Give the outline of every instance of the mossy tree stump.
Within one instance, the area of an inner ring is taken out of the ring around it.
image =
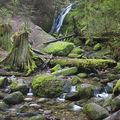
[[[28,32],[26,31],[19,31],[21,32],[17,32],[13,35],[12,40],[13,38],[13,47],[11,51],[7,57],[1,62],[2,66],[3,66],[9,70],[20,72],[25,72],[23,73],[29,74],[34,71],[37,67],[36,60],[38,64],[38,59],[39,61],[40,65],[42,61],[38,56],[34,55],[30,47],[28,39]]]

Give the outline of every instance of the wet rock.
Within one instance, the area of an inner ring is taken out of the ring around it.
[[[23,94],[21,92],[17,91],[18,92],[14,92],[4,97],[4,99],[3,99],[6,104],[12,104],[12,105],[21,103],[22,101],[23,103],[24,98]]]
[[[69,42],[65,42],[60,41],[52,43],[51,43],[46,47],[44,49],[45,52],[49,54],[52,54],[58,56],[67,56],[71,51],[74,47],[74,44]]]
[[[8,83],[8,79],[5,77],[0,77],[0,88],[4,88],[7,84]]]
[[[0,91],[0,99],[3,99],[5,95],[3,95],[5,94]]]
[[[120,110],[114,113],[110,116],[104,119],[105,120],[120,120]]]
[[[120,109],[120,95],[118,96],[113,99],[112,98],[111,105],[112,111],[116,111]]]
[[[114,88],[113,87],[113,91],[114,95],[116,95],[120,94],[120,80],[118,80]]]
[[[0,102],[0,111],[4,111],[8,110],[9,106],[3,102]]]
[[[45,110],[44,113],[46,115],[51,114],[53,112],[50,110]]]
[[[57,77],[50,74],[43,74],[39,75],[33,78],[32,84],[33,92],[34,94],[40,97],[52,98],[60,96],[63,91],[63,89],[64,81],[61,80],[57,78]]]
[[[67,93],[65,97],[66,100],[75,101],[80,100],[80,96],[78,92],[70,92],[72,93]]]
[[[99,105],[95,103],[88,103],[90,104],[86,104],[84,107],[84,111],[88,116],[90,119],[95,120],[101,120],[107,117],[109,114],[107,110]]]
[[[83,84],[82,84],[78,86],[77,85],[77,89],[79,93],[80,98],[85,98],[83,97],[87,98],[86,97],[88,98],[93,96],[93,92],[95,88],[96,87],[90,84],[85,83]]]
[[[27,94],[28,90],[27,85],[25,83],[21,82],[13,81],[10,86],[10,88],[12,92],[19,91],[23,93],[23,94]]]
[[[54,75],[62,75],[67,76],[68,75],[72,75],[78,72],[76,71],[78,70],[77,67],[72,67],[70,68],[65,68],[52,73]]]
[[[36,102],[39,103],[44,103],[48,101],[50,99],[46,98],[41,98]]]
[[[33,98],[25,98],[24,101],[29,102],[33,100]]]

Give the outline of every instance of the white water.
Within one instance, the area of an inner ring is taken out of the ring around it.
[[[62,93],[64,94],[62,96],[57,98],[56,101],[59,102],[64,102],[65,101],[65,97],[66,93]]]
[[[28,91],[27,96],[33,96],[32,90],[33,89],[29,88],[29,93]]]
[[[71,86],[70,92],[76,92],[77,90],[76,91],[76,86]]]
[[[83,108],[77,105],[73,104],[72,110],[75,111],[79,111],[83,109]]]
[[[51,33],[58,33],[61,28],[62,25],[65,17],[69,12],[71,9],[73,5],[74,4],[70,4],[70,5],[63,9],[62,11],[54,21],[53,24],[51,31]]]

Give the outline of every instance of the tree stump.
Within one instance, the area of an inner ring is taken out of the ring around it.
[[[16,32],[12,37],[13,43],[13,47],[11,51],[7,57],[1,62],[1,65],[9,70],[20,72],[23,72],[27,74],[27,75],[34,71],[37,68],[38,64],[37,66],[36,62],[39,63],[37,62],[41,63],[39,65],[44,62],[42,60],[42,59],[35,55],[31,49],[28,39],[28,32],[26,31],[18,31],[20,32]]]

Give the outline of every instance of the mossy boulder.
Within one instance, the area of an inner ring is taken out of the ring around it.
[[[107,117],[109,114],[107,110],[99,105],[95,103],[88,103],[90,104],[86,104],[84,107],[84,111],[88,116],[91,120],[101,120]]]
[[[113,89],[114,96],[115,95],[116,95],[120,94],[120,79],[119,79]]]
[[[58,64],[54,66],[51,70],[51,72],[55,72],[62,69],[62,67]]]
[[[120,109],[120,95],[118,96],[113,99],[112,98],[111,105],[112,111],[116,111]]]
[[[5,111],[10,107],[8,105],[3,102],[0,102],[0,111]]]
[[[52,54],[56,56],[66,56],[73,50],[74,46],[74,44],[69,42],[67,42],[57,41],[59,42],[51,43],[44,48],[43,51],[49,54]]]
[[[55,76],[50,74],[40,74],[42,75],[38,75],[33,78],[32,83],[32,88],[35,95],[41,97],[46,97],[51,98],[58,97],[63,91],[63,84],[64,84],[62,80],[61,80]]]
[[[0,77],[0,88],[4,88],[8,82],[7,78],[5,77]]]
[[[96,51],[101,50],[102,46],[100,43],[98,43],[94,46],[93,50]]]
[[[72,85],[76,85],[82,82],[82,78],[81,80],[78,76],[72,76],[72,77],[71,81]]]
[[[95,88],[96,87],[90,84],[85,83],[77,86],[77,91],[78,91],[81,98],[87,98],[85,97],[89,98],[93,96],[93,92]]]
[[[89,76],[85,73],[80,73],[76,75],[79,77],[82,78],[87,78]]]
[[[21,82],[22,83],[16,82],[18,81],[13,81],[10,86],[10,88],[12,92],[19,91],[23,93],[24,94],[26,94],[28,91],[27,85],[26,84]]]
[[[72,67],[70,68],[65,68],[61,70],[59,70],[55,72],[51,73],[54,75],[64,75],[62,76],[72,75],[78,72],[76,71],[78,70],[77,67]]]
[[[24,98],[23,94],[21,92],[17,91],[18,92],[14,92],[4,97],[3,101],[7,104],[9,105],[10,104],[11,105],[18,104],[22,102],[23,102]]]

